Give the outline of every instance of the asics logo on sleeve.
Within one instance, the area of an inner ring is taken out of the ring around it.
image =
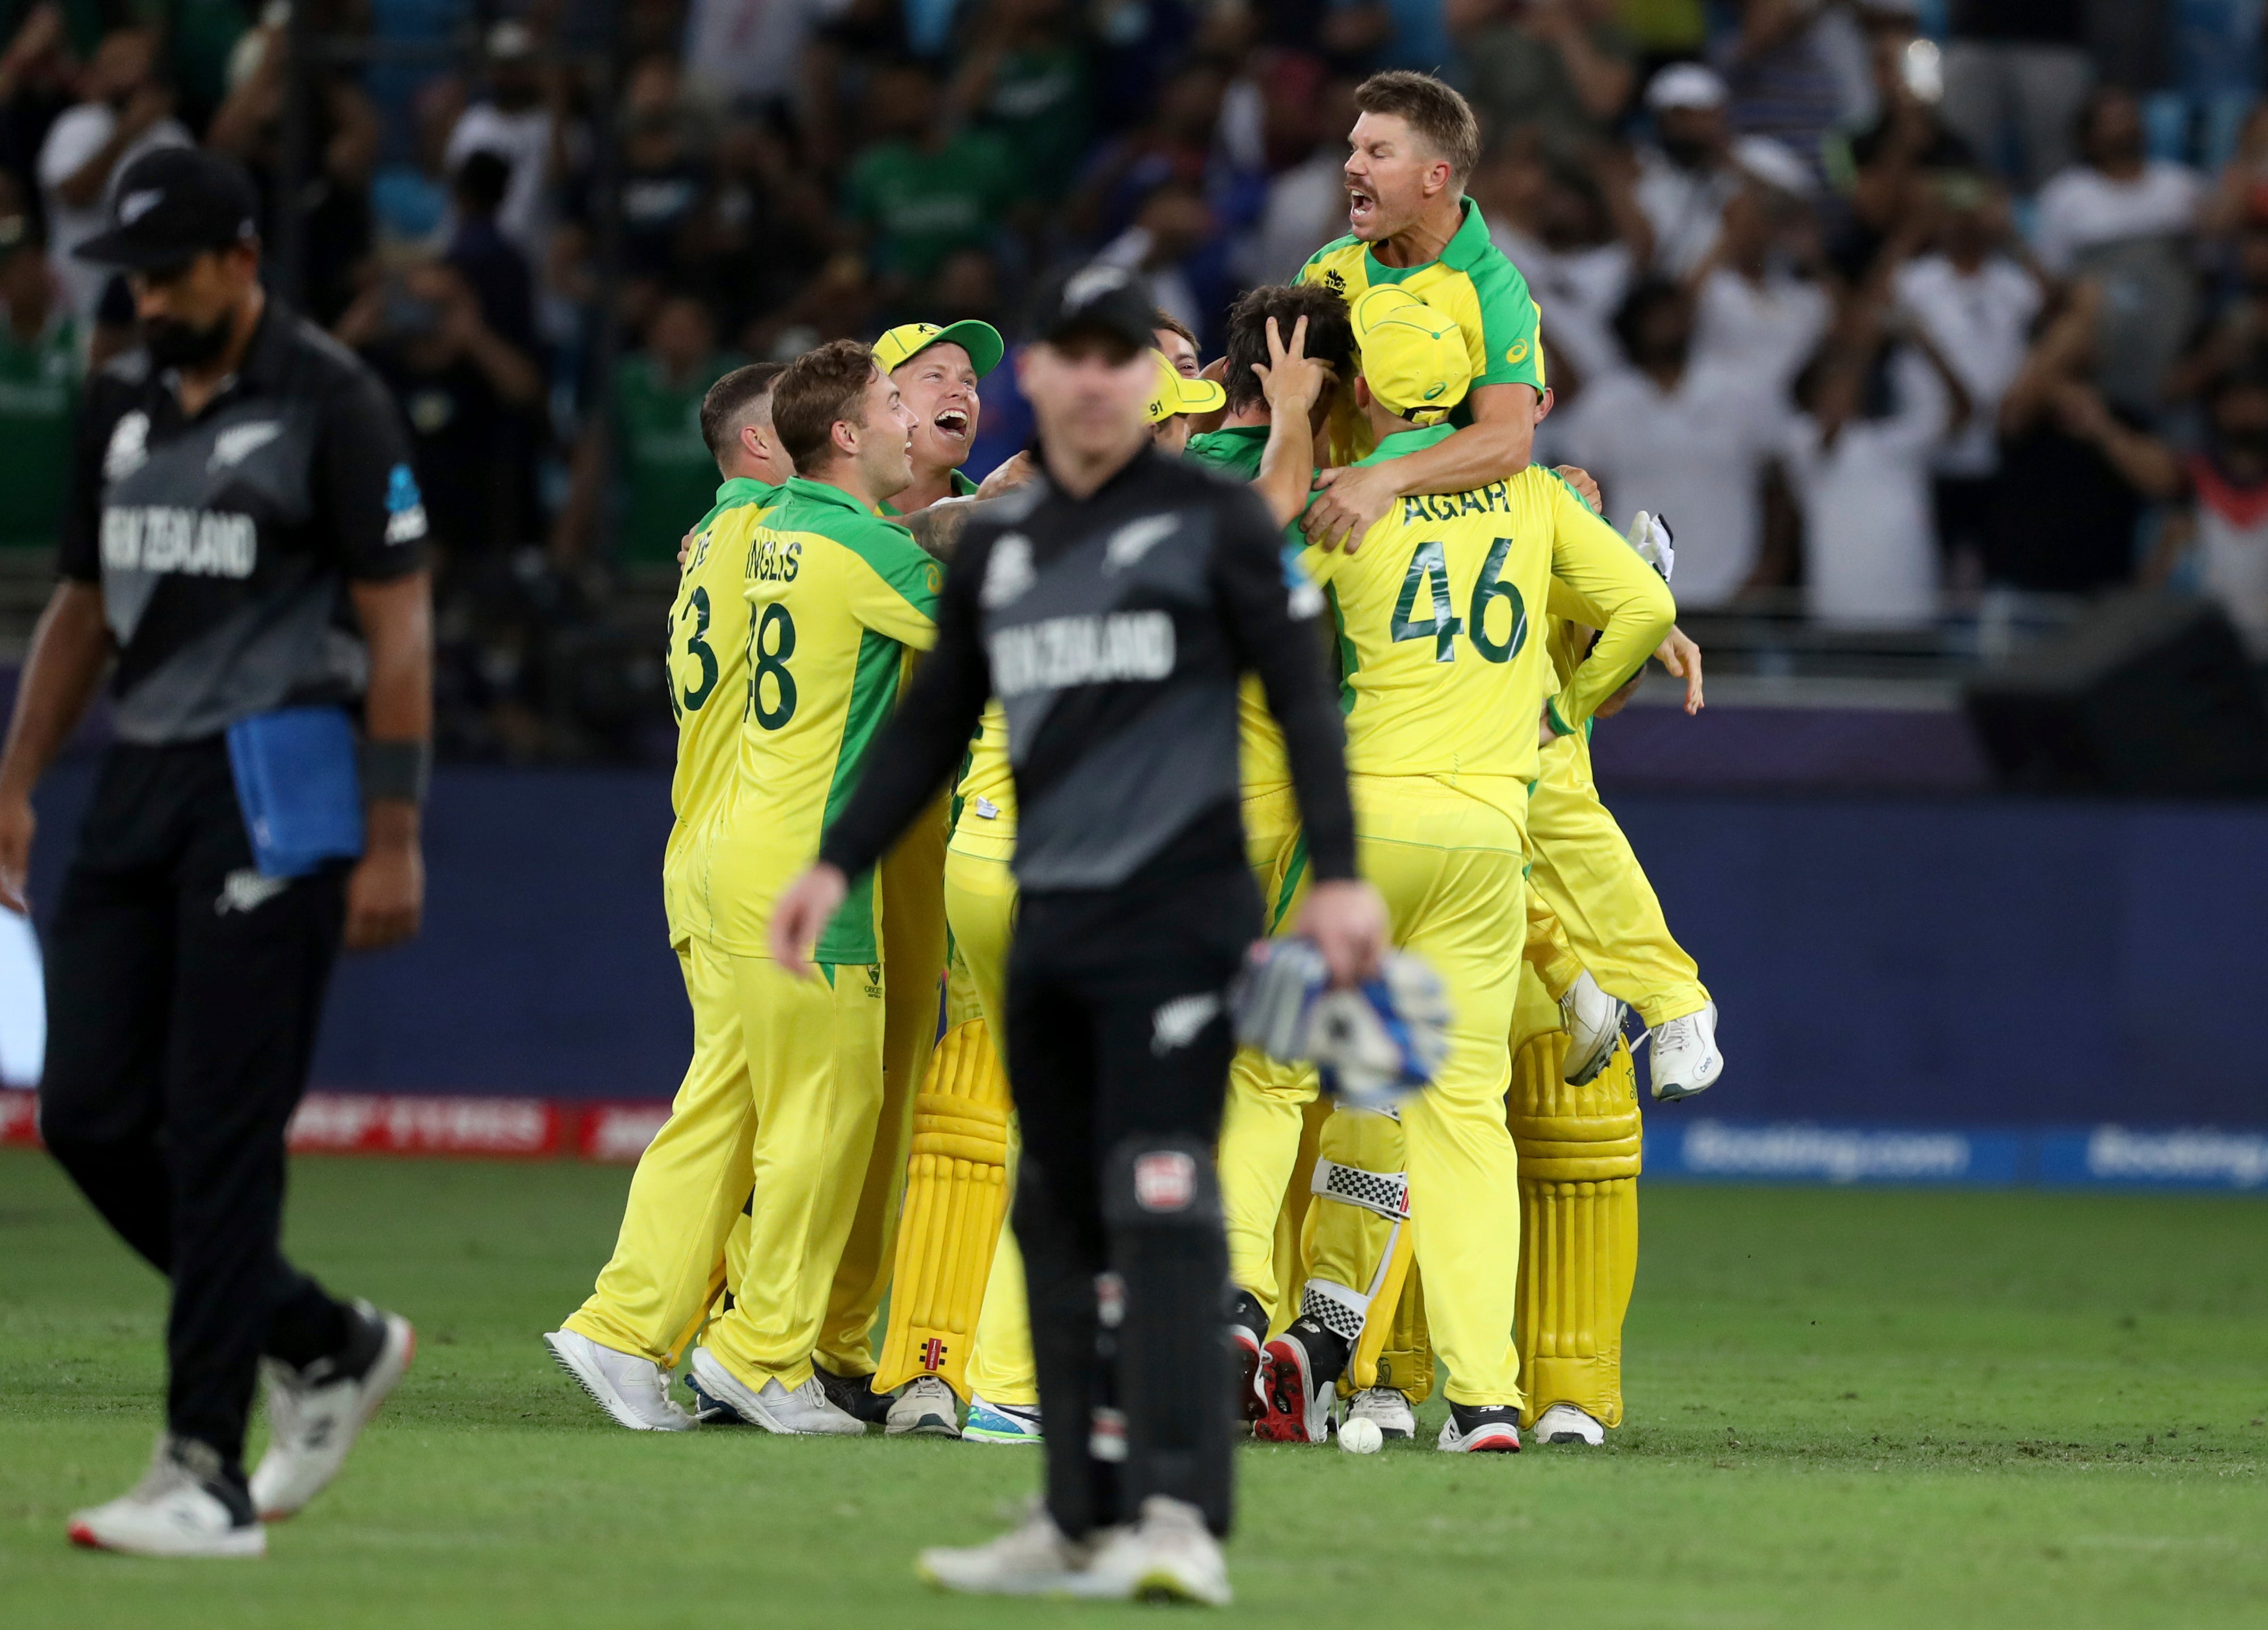
[[[1161,610],[1054,618],[999,631],[991,640],[990,655],[995,690],[1004,700],[1034,691],[1130,681],[1160,681],[1172,675],[1175,660],[1175,633],[1171,616]]]

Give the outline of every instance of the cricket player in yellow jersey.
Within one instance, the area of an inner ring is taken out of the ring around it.
[[[1354,547],[1403,495],[1457,493],[1510,477],[1527,467],[1545,375],[1537,337],[1537,310],[1522,276],[1491,242],[1481,212],[1462,193],[1479,157],[1479,129],[1472,110],[1458,92],[1431,75],[1395,70],[1373,76],[1359,85],[1345,174],[1351,233],[1318,251],[1300,269],[1295,282],[1321,284],[1351,302],[1372,287],[1392,284],[1455,319],[1468,350],[1471,387],[1447,419],[1455,432],[1403,458],[1325,469],[1302,522],[1311,542]]]
[[[748,605],[741,592],[756,524],[793,472],[772,431],[770,402],[780,364],[756,364],[731,372],[710,388],[702,406],[702,431],[725,478],[714,507],[692,531],[671,616],[667,676],[680,741],[672,793],[675,818],[664,855],[664,896],[671,943],[679,956],[695,1018],[694,1052],[668,1119],[638,1162],[614,1253],[585,1304],[545,1339],[557,1361],[618,1424],[638,1430],[684,1430],[693,1420],[669,1396],[668,1374],[721,1287],[720,1263],[750,1185],[747,1114],[752,1093],[726,961],[708,946],[704,879],[714,839],[735,787],[746,682]],[[688,1190],[686,1173],[715,1174],[707,1190]]]
[[[881,1100],[885,992],[877,887],[872,873],[859,879],[818,944],[823,979],[797,980],[769,959],[765,937],[774,896],[814,850],[826,817],[856,783],[868,746],[894,706],[904,651],[932,644],[939,567],[877,505],[908,483],[910,420],[865,346],[836,341],[790,364],[774,387],[773,427],[797,470],[752,538],[742,583],[749,616],[736,782],[695,904],[698,941],[718,955],[739,1019],[751,1091],[741,1110],[751,1141],[746,1167],[678,1174],[688,1191],[747,1193],[754,1184],[746,1259],[735,1266],[730,1306],[708,1325],[691,1363],[697,1398],[776,1433],[858,1434],[865,1425],[828,1399],[811,1366],[834,1274],[851,1224]]]
[[[888,1396],[895,1377],[876,1380],[873,1328],[895,1272],[909,1156],[918,1136],[917,1101],[925,1090],[939,1036],[939,986],[948,949],[942,889],[948,810],[941,797],[932,818],[915,824],[877,867],[885,904],[885,1094],[851,1229],[836,1270],[814,1363],[829,1399],[863,1420],[884,1422],[891,1433],[937,1430],[936,1418],[923,1398]],[[874,344],[875,361],[896,386],[913,424],[909,484],[884,501],[882,513],[903,519],[975,493],[976,485],[961,468],[980,422],[980,381],[998,365],[1005,348],[998,331],[982,321],[909,323],[888,329]],[[919,1297],[905,1297],[892,1304],[902,1317]],[[934,1255],[924,1243],[915,1259]],[[917,1221],[931,1214],[917,1205]]]
[[[1660,643],[1675,616],[1668,590],[1553,473],[1533,469],[1459,493],[1405,498],[1351,550],[1308,549],[1300,564],[1323,587],[1337,628],[1360,867],[1388,900],[1395,942],[1426,957],[1445,981],[1453,1014],[1449,1058],[1432,1088],[1403,1106],[1409,1208],[1433,1342],[1453,1370],[1442,1449],[1516,1451],[1521,1395],[1513,1344],[1519,1219],[1516,1160],[1504,1115],[1517,977],[1527,932],[1522,880],[1528,785],[1539,771],[1538,734],[1578,729]],[[1381,464],[1439,446],[1456,432],[1443,422],[1471,383],[1470,357],[1455,322],[1397,287],[1367,290],[1351,307],[1363,370],[1356,395],[1381,442],[1370,459]],[[1267,1435],[1322,1441],[1331,1392],[1367,1308],[1316,1302],[1266,1347]],[[1586,660],[1558,687],[1530,621],[1556,599],[1603,631]]]

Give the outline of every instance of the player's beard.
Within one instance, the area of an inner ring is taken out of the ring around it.
[[[208,325],[197,325],[171,318],[145,319],[143,325],[144,341],[151,363],[160,369],[190,369],[212,362],[225,350],[234,328],[235,311],[224,312]]]

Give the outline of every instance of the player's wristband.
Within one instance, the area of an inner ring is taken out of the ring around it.
[[[431,743],[427,740],[365,740],[361,749],[362,792],[366,801],[391,800],[423,805],[429,789],[432,758]]]

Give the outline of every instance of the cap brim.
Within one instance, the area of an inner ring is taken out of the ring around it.
[[[1179,411],[1185,414],[1203,414],[1217,410],[1226,406],[1226,388],[1217,380],[1181,377],[1179,387]]]
[[[980,379],[989,374],[1001,362],[1005,348],[1002,336],[990,324],[978,320],[964,320],[945,326],[929,343],[932,345],[948,343],[960,345],[968,356],[973,368]]]
[[[179,245],[157,245],[137,240],[130,230],[114,228],[79,243],[71,252],[71,258],[126,270],[145,270],[185,264],[211,246],[184,247]]]

